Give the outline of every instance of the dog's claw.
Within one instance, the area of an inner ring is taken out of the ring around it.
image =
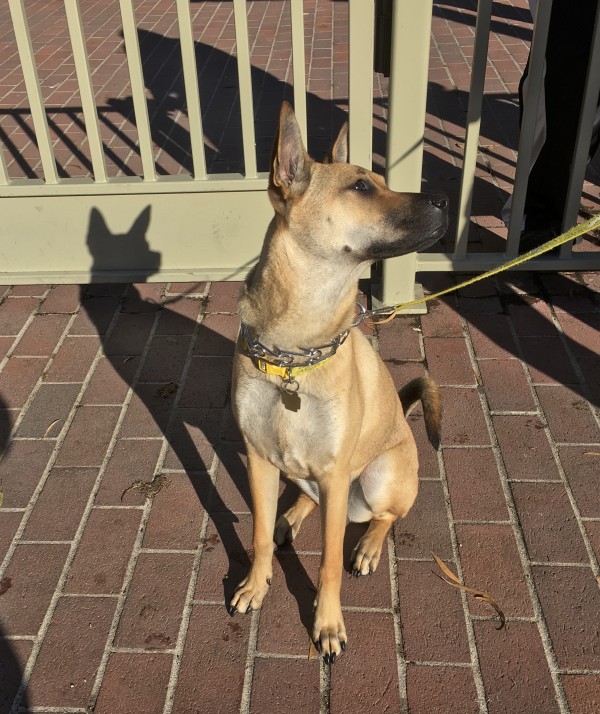
[[[347,648],[347,645],[346,641],[342,641],[344,640],[340,641],[340,646],[342,651],[345,652]]]
[[[361,576],[361,573],[357,568],[353,569],[352,574],[355,578],[357,578]]]
[[[234,606],[229,606],[228,611],[229,615],[233,617],[237,612],[237,608]]]

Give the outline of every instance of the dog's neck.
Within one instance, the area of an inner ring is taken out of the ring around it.
[[[353,323],[357,315],[356,300],[358,280],[365,266],[339,265],[330,265],[300,245],[287,234],[284,226],[275,219],[270,226],[259,262],[249,275],[240,295],[238,308],[241,321],[250,327],[263,343],[289,349],[316,346],[329,342]]]

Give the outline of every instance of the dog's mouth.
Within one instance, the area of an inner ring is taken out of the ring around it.
[[[445,212],[440,222],[427,233],[419,232],[415,232],[408,236],[403,237],[394,241],[378,241],[371,244],[366,251],[366,258],[372,260],[380,260],[388,258],[397,257],[411,253],[425,250],[437,242],[446,232],[448,225],[448,219],[447,212]]]

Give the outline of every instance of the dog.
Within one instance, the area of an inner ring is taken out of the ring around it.
[[[342,551],[346,521],[371,522],[353,552],[353,575],[367,575],[377,568],[386,534],[395,520],[406,515],[416,498],[418,487],[417,447],[405,417],[412,404],[421,399],[429,439],[437,449],[441,423],[441,404],[438,386],[426,376],[412,381],[397,393],[388,370],[365,336],[355,327],[358,280],[368,264],[428,247],[443,235],[447,226],[447,199],[443,196],[392,192],[378,174],[348,163],[348,125],[343,126],[324,164],[308,157],[292,107],[284,101],[274,144],[268,191],[275,214],[269,226],[259,260],[241,287],[238,304],[241,329],[235,351],[232,382],[232,409],[247,448],[249,482],[253,505],[253,562],[248,576],[239,584],[229,605],[231,615],[259,609],[271,583],[274,546],[293,541],[305,517],[319,505],[323,544],[318,580],[312,641],[328,665],[346,649],[347,639],[340,599]],[[302,490],[295,504],[275,522],[280,471]]]

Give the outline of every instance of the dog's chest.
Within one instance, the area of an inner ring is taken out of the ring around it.
[[[296,412],[287,408],[277,387],[258,380],[249,380],[240,385],[235,396],[238,423],[246,439],[259,454],[292,478],[310,478],[327,470],[333,462],[342,437],[337,420],[328,405],[311,394],[300,393],[300,407]]]

